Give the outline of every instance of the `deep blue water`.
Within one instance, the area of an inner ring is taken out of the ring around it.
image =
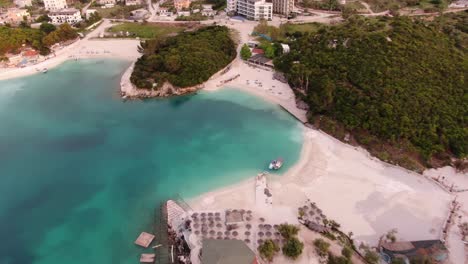
[[[278,107],[234,89],[227,89],[211,93],[205,92],[178,98],[123,102],[118,95],[119,78],[129,62],[113,60],[86,60],[77,62],[68,62],[48,73],[0,82],[0,264],[48,264],[137,263],[141,250],[132,244],[139,232],[149,229],[155,210],[160,202],[177,194],[189,198],[201,193],[254,176],[257,172],[265,169],[270,159],[281,156],[286,160],[286,169],[298,159],[301,145],[301,130],[297,122]]]

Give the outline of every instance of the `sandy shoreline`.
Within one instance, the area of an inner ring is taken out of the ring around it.
[[[45,68],[50,69],[59,65],[68,60],[98,58],[113,58],[131,61],[135,61],[140,55],[137,49],[140,42],[139,40],[129,39],[101,39],[97,38],[105,29],[111,25],[108,20],[104,20],[98,27],[84,38],[77,41],[55,52],[55,57],[46,60],[37,64],[28,66],[23,68],[6,68],[0,69],[0,80],[4,80],[21,77],[39,73],[36,69],[41,69]]]

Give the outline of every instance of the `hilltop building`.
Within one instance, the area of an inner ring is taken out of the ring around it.
[[[78,22],[82,21],[82,19],[80,11],[76,9],[72,8],[68,9],[64,9],[56,11],[49,13],[49,16],[52,20],[52,24],[60,24],[67,23],[71,25],[78,23]]]
[[[228,7],[233,6],[229,1],[236,1],[237,5],[236,10],[237,14],[244,16],[250,20],[262,20],[260,19],[270,20],[272,19],[273,7],[273,3],[262,0],[228,0],[228,5]]]
[[[51,11],[55,11],[63,9],[68,8],[66,1],[67,0],[44,0],[44,5],[46,10]]]
[[[293,11],[294,7],[294,0],[273,0],[273,13],[278,14],[284,15],[286,16],[290,15]]]

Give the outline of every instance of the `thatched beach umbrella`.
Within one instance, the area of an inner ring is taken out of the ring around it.
[[[212,222],[212,223],[209,224],[209,227],[212,228],[216,225]]]
[[[209,233],[205,230],[202,230],[202,234],[205,235]]]
[[[261,229],[263,229],[264,225],[262,224],[258,224],[258,228]]]
[[[266,236],[269,237],[273,236],[272,235],[272,233],[270,232],[266,232]]]
[[[262,239],[258,239],[257,242],[258,245],[260,245],[264,242],[263,241]]]
[[[217,224],[216,225],[217,228],[221,228],[222,226],[223,225],[219,223]]]
[[[252,214],[252,211],[251,210],[247,210],[247,214]]]
[[[229,238],[228,237],[224,237],[224,240],[229,240]]]
[[[245,235],[248,236],[252,233],[248,231],[245,231]]]
[[[272,226],[275,228],[273,229],[278,229],[279,227],[280,226],[276,224]]]
[[[250,243],[250,240],[248,239],[244,239],[245,244],[246,243]]]
[[[215,215],[216,216],[220,217],[218,216],[220,216],[220,212],[216,212]]]
[[[273,227],[271,225],[267,224],[263,226],[268,230],[269,230]]]
[[[262,222],[265,222],[265,220],[262,216],[259,220]]]
[[[210,213],[209,211],[208,216],[213,216],[214,215],[211,211]]]
[[[205,211],[204,213],[203,211],[200,215],[203,217],[207,216],[206,215]]]
[[[235,213],[239,211],[237,209],[233,209],[235,210],[233,210],[231,211]]]
[[[259,233],[258,231],[258,236],[261,237],[265,236],[264,235],[264,233],[260,231]]]
[[[223,232],[219,231],[217,233],[218,236],[222,236],[223,234]]]
[[[274,235],[276,236],[280,236],[281,235],[280,232],[275,232]]]
[[[252,225],[250,224],[246,224],[246,228],[249,229],[251,229]]]
[[[199,235],[200,233],[201,232],[197,230],[193,233],[196,235]]]
[[[220,240],[222,240],[222,238],[223,237],[219,236],[215,239]]]
[[[315,212],[311,210],[310,212],[309,210],[309,215],[312,216],[316,213]]]
[[[321,217],[320,216],[316,216],[318,217],[315,217],[316,221],[320,221]]]
[[[273,241],[277,244],[281,243],[280,242],[280,239],[276,239]]]
[[[245,211],[246,210],[242,209],[241,208],[240,213],[244,214],[242,213],[245,213]]]
[[[209,231],[210,235],[214,235],[217,233],[213,230],[211,230]]]
[[[196,222],[193,226],[194,229],[198,229],[200,226],[201,225],[197,223]]]
[[[230,231],[226,231],[225,230],[224,235],[229,236],[230,235]]]
[[[236,231],[232,232],[233,237],[234,236],[237,236],[239,234],[237,233],[239,232]]]
[[[195,211],[192,215],[192,219],[194,217],[197,217],[199,214],[196,212]]]
[[[247,218],[246,216],[246,221],[251,221],[252,219],[249,215]]]

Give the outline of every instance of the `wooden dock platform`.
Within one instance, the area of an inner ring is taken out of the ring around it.
[[[139,236],[135,242],[135,244],[141,246],[145,248],[149,248],[148,247],[151,243],[154,240],[155,236],[149,233],[143,232],[139,235]]]
[[[154,263],[155,259],[155,254],[141,254],[140,261],[142,263]]]

